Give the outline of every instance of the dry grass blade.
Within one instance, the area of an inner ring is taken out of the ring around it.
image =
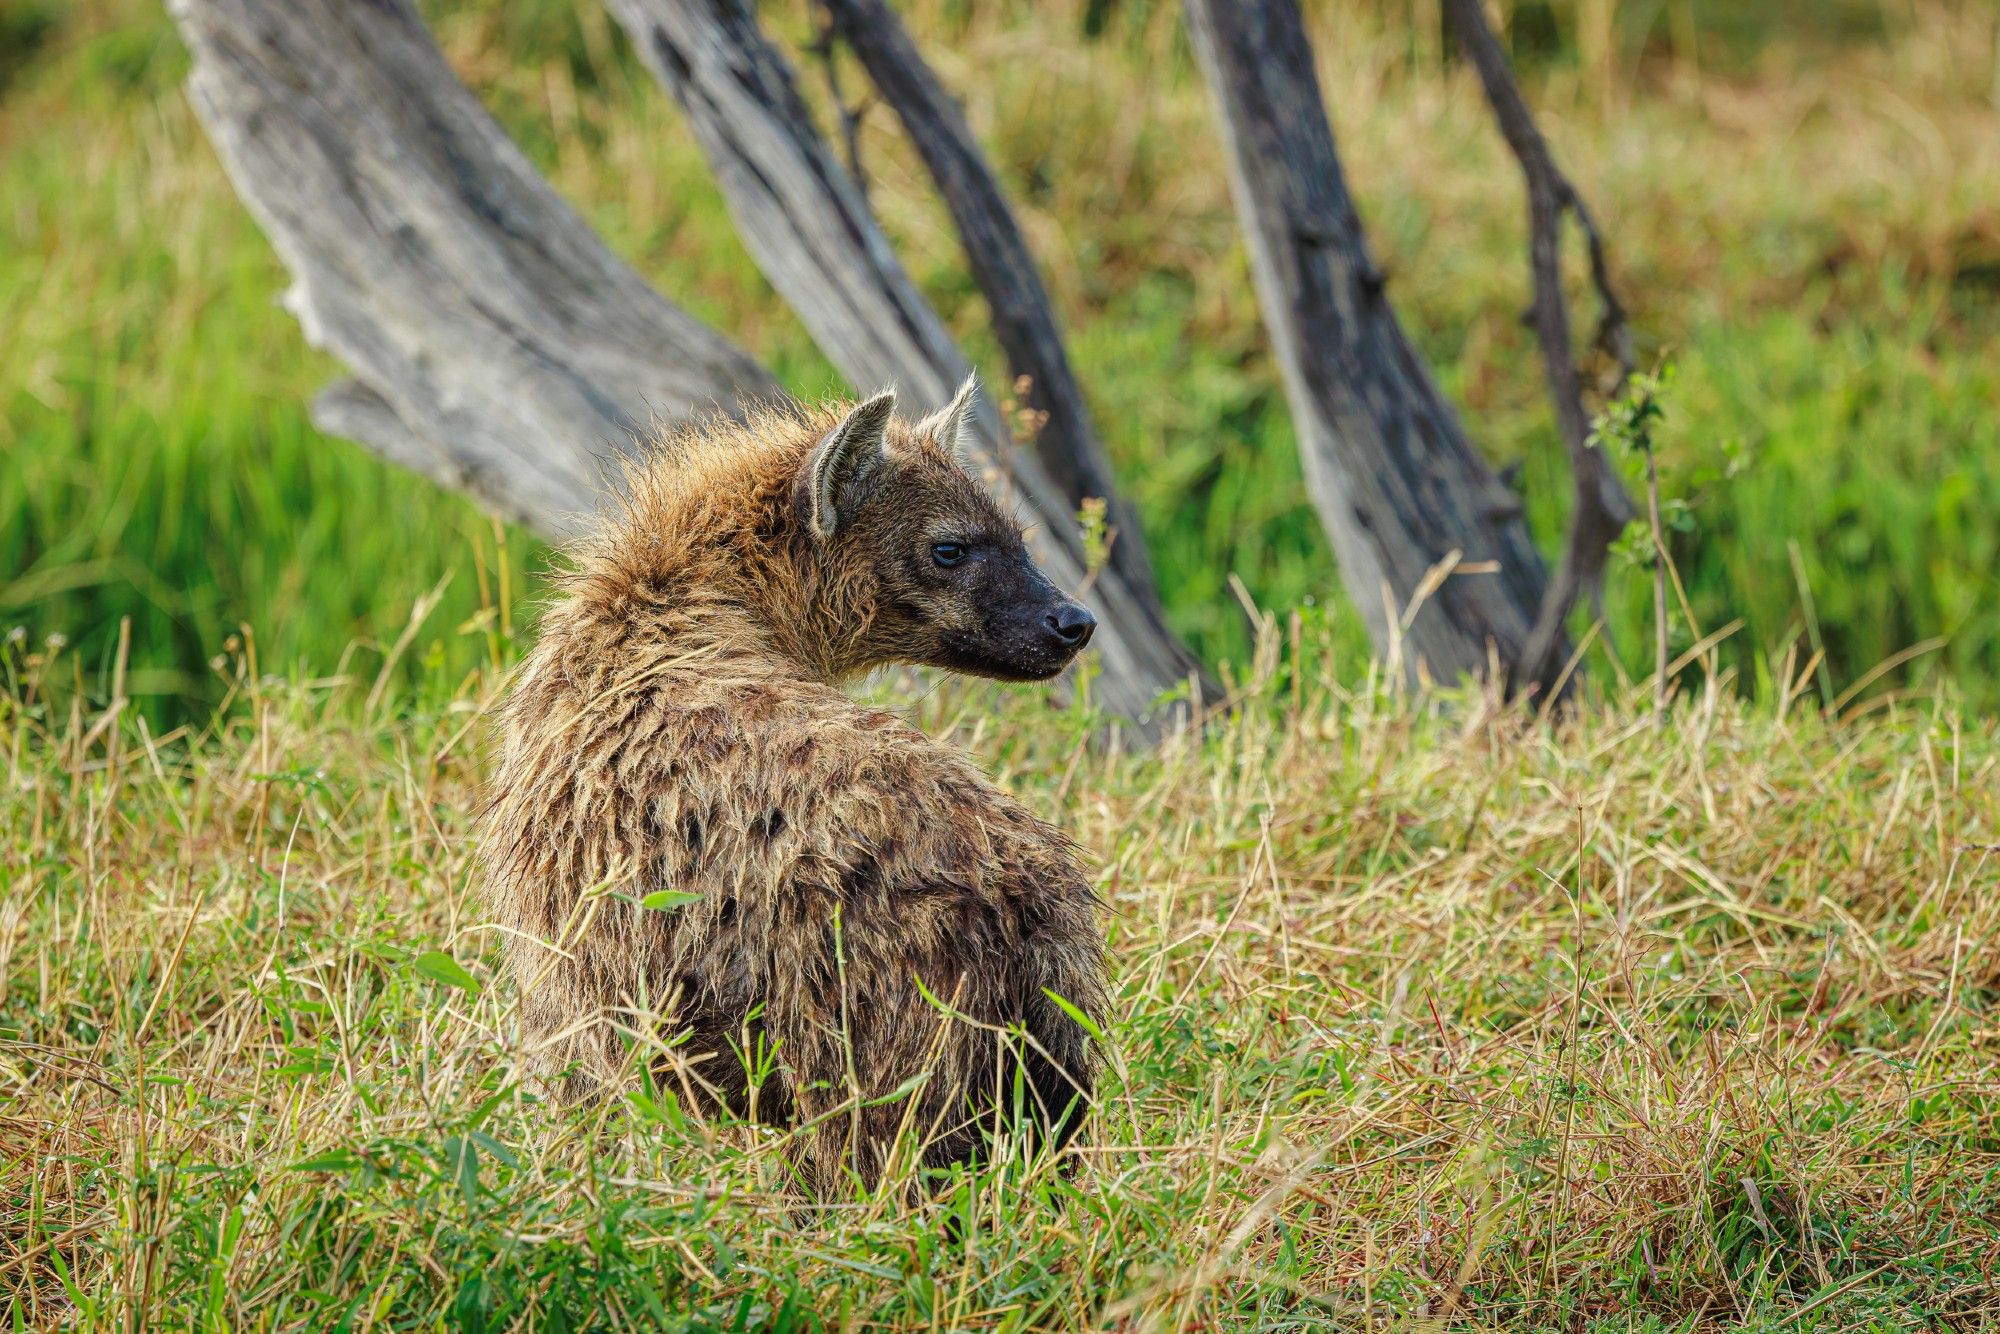
[[[938,1203],[909,1211],[886,1196],[806,1205],[794,1188],[781,1133],[690,1121],[678,1096],[635,1078],[632,1100],[562,1113],[520,1087],[469,876],[468,823],[483,760],[465,730],[483,695],[374,725],[361,689],[282,688],[244,672],[242,696],[208,728],[154,740],[129,716],[96,737],[140,782],[80,749],[68,701],[0,699],[0,743],[18,758],[0,798],[9,898],[1,911],[0,1306],[33,1323],[330,1326],[339,1310],[374,1309],[387,1325],[542,1323],[560,1310],[617,1327],[683,1309],[698,1325],[805,1326],[836,1305],[881,1329],[992,1323],[1053,1329],[1436,1318],[1513,1325],[1654,1319],[1679,1328],[1976,1322],[1991,1302],[2000,1155],[2000,902],[1991,847],[2000,818],[2000,736],[1939,706],[1892,702],[1860,721],[1743,705],[1710,690],[1652,726],[1649,687],[1540,729],[1476,696],[1333,685],[1323,642],[1267,624],[1269,643],[1223,719],[1144,758],[1089,749],[1090,718],[1036,713],[1017,698],[947,686],[914,705],[927,727],[960,734],[1102,858],[1121,988],[1112,1074],[1068,1176],[1007,1157],[939,1186]],[[478,991],[462,989],[412,965],[424,950],[450,951]],[[632,1013],[635,1058],[671,1036]]]

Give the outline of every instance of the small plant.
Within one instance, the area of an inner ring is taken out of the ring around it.
[[[1655,430],[1666,417],[1662,400],[1673,379],[1673,365],[1664,364],[1654,372],[1634,375],[1594,422],[1590,443],[1608,453],[1615,448],[1644,456],[1654,585],[1655,637],[1655,714],[1663,716],[1667,702],[1669,637],[1667,607],[1667,581],[1670,558],[1665,545],[1666,530],[1655,447]],[[1676,527],[1690,522],[1685,505],[1675,511]],[[1632,554],[1629,545],[1620,545],[1627,554]]]
[[[1078,514],[1083,546],[1084,562],[1087,576],[1092,582],[1108,562],[1113,535],[1109,527],[1107,502],[1102,497],[1089,497],[1083,501]]]

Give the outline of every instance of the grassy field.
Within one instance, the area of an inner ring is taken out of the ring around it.
[[[1550,724],[1466,693],[1405,694],[1371,670],[1302,487],[1203,97],[1169,0],[911,0],[904,6],[1019,202],[1118,465],[1144,512],[1173,620],[1234,685],[1210,729],[1141,755],[1095,743],[1101,720],[1027,692],[887,680],[875,688],[1079,837],[1110,907],[1117,997],[1110,1078],[1068,1163],[1000,1160],[908,1208],[891,1193],[808,1204],[787,1189],[782,1133],[692,1120],[647,1095],[562,1113],[523,1087],[509,1052],[513,1007],[469,869],[489,713],[540,595],[541,546],[310,427],[304,404],[334,374],[277,303],[285,275],[231,193],[177,90],[186,60],[151,0],[21,0],[0,9],[0,1329],[778,1329],[1919,1330],[2000,1328],[2000,80],[2000,13],[1984,0],[1518,0],[1514,50],[1553,141],[1607,224],[1648,357],[1678,365],[1660,457],[1693,616],[1675,615],[1681,693],[1663,719],[1650,707],[1650,577],[1621,565],[1585,707]],[[1342,149],[1402,310],[1491,457],[1515,465],[1552,546],[1567,484],[1525,330],[1519,186],[1466,71],[1442,56],[1429,0],[1309,5]],[[451,61],[621,254],[808,394],[839,386],[743,253],[699,156],[596,4],[427,2]],[[923,286],[989,371],[1000,367],[951,232],[883,113],[862,144],[876,204]],[[787,43],[806,36],[803,5],[763,6]]]
[[[1943,640],[1882,683],[1896,688],[1948,675],[1976,706],[2000,702],[2000,312],[2000,148],[1995,10],[1983,0],[1812,0],[1808,3],[1566,1],[1510,6],[1524,75],[1553,140],[1606,223],[1648,360],[1670,355],[1682,370],[1661,445],[1669,498],[1688,507],[1675,554],[1705,626],[1744,622],[1723,652],[1747,685],[1775,695],[1756,667],[1788,644],[1818,639],[1828,698],[1899,650]],[[273,665],[328,672],[355,641],[376,656],[397,639],[416,600],[448,579],[398,684],[452,687],[480,656],[482,634],[455,634],[488,598],[496,564],[520,587],[544,558],[517,533],[502,552],[485,518],[309,426],[305,402],[338,368],[308,350],[279,301],[284,274],[229,188],[178,91],[186,60],[153,0],[21,0],[0,28],[0,625],[69,636],[76,664],[108,669],[122,616],[134,618],[130,686],[159,724],[203,716],[222,690],[205,664],[247,622]],[[1246,655],[1250,631],[1227,582],[1234,573],[1264,606],[1343,605],[1325,543],[1302,489],[1289,425],[1248,280],[1206,99],[1166,0],[915,0],[904,8],[994,156],[1048,275],[1104,433],[1147,522],[1173,621],[1213,663]],[[1537,527],[1552,550],[1568,490],[1532,346],[1515,319],[1525,300],[1519,185],[1467,72],[1440,57],[1433,3],[1376,2],[1309,7],[1342,149],[1400,306],[1491,457],[1519,467]],[[697,151],[598,5],[560,0],[429,4],[446,53],[565,192],[650,279],[758,353],[803,394],[838,387],[826,364],[744,255]],[[990,372],[1000,367],[954,237],[887,114],[869,115],[862,148],[878,209],[925,288]],[[1612,591],[1610,636],[1628,670],[1646,663],[1648,579],[1621,566]],[[769,22],[794,50],[807,34],[803,6],[766,5]]]
[[[1657,724],[1646,704],[1615,701],[1547,730],[1471,696],[1410,697],[1339,684],[1333,652],[1311,626],[1274,635],[1228,717],[1141,758],[1084,744],[1089,718],[988,689],[940,689],[911,707],[1083,840],[1110,908],[1116,979],[1111,1072],[1069,1171],[1010,1159],[944,1183],[933,1205],[854,1195],[811,1207],[786,1189],[784,1135],[739,1124],[700,1124],[645,1096],[565,1115],[525,1091],[508,1052],[513,996],[493,983],[495,943],[468,877],[487,685],[445,707],[366,705],[369,682],[261,683],[238,652],[227,714],[167,736],[64,697],[60,672],[10,649],[0,705],[0,979],[0,1320],[91,1329],[1538,1329],[1967,1330],[2000,1325],[2000,733],[1935,701],[1891,703],[1842,720],[1821,712],[1803,664],[1769,707],[1702,690]]]

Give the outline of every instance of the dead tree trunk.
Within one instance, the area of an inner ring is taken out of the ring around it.
[[[1524,523],[1521,504],[1480,458],[1385,297],[1386,278],[1373,259],[1342,172],[1296,0],[1185,0],[1195,50],[1214,97],[1265,319],[1284,375],[1307,479],[1349,591],[1380,646],[1401,656],[1407,670],[1447,680],[1485,674],[1493,658],[1510,675],[1519,670],[1546,583],[1545,568]],[[1433,572],[1455,557],[1458,573],[1439,582]],[[1412,618],[1402,611],[1428,591]]]
[[[599,504],[608,483],[603,465],[661,418],[678,419],[777,394],[777,384],[752,358],[663,298],[611,253],[535,171],[448,68],[407,0],[172,0],[173,13],[194,59],[189,95],[233,181],[294,278],[288,301],[310,341],[342,358],[357,376],[328,388],[315,405],[316,421],[550,536],[567,536]],[[1103,579],[1092,597],[1104,628],[1100,699],[1134,718],[1182,677],[1182,650],[1118,578]],[[864,385],[899,378],[914,401],[944,402],[965,365],[926,309],[935,337],[936,361],[872,356],[849,367]],[[1053,572],[1075,587],[1085,576],[1071,548],[1054,545]],[[1043,516],[1073,532],[1043,481]],[[806,232],[843,225],[837,216],[811,214],[800,221]],[[886,298],[848,291],[857,307],[879,314]],[[990,444],[1005,440],[990,406],[983,427]],[[883,345],[904,351],[919,332],[894,332]]]
[[[1532,298],[1530,316],[1540,344],[1558,426],[1570,461],[1574,490],[1573,509],[1562,559],[1546,593],[1520,664],[1523,677],[1548,683],[1567,666],[1560,649],[1569,612],[1586,593],[1598,606],[1609,549],[1638,512],[1608,458],[1592,443],[1590,419],[1572,346],[1569,317],[1561,281],[1561,222],[1566,211],[1574,216],[1587,241],[1592,278],[1603,309],[1596,342],[1617,363],[1619,383],[1630,375],[1633,363],[1624,309],[1612,288],[1602,240],[1591,214],[1555,161],[1510,70],[1504,50],[1486,20],[1480,0],[1443,0],[1444,16],[1478,75],[1503,135],[1521,167],[1528,196]]]
[[[1033,445],[1045,471],[1075,509],[1090,497],[1104,498],[1116,536],[1110,560],[1138,590],[1151,591],[1153,575],[1135,510],[1119,496],[1109,459],[1097,435],[1085,396],[1069,361],[1054,309],[1010,206],[959,107],[932,71],[897,15],[884,0],[821,0],[837,33],[858,58],[885,102],[893,109],[918,152],[954,219],[971,271],[986,298],[997,338],[1016,377],[1028,380],[1027,404],[1046,419]]]
[[[173,13],[193,57],[189,95],[230,176],[293,277],[287,301],[311,342],[346,361],[358,378],[329,387],[314,407],[317,422],[548,535],[562,536],[595,507],[605,482],[601,467],[658,413],[677,418],[776,392],[775,382],[749,356],[660,296],[608,250],[533,168],[452,73],[407,0],[173,0]]]
[[[754,258],[836,366],[860,390],[896,383],[912,401],[942,404],[971,368],[942,322],[907,275],[856,187],[818,131],[798,94],[788,62],[770,45],[742,0],[607,0],[651,70],[679,102],[724,191],[740,233]],[[1197,668],[1194,660],[1166,627],[1152,595],[1115,566],[1101,571],[1087,594],[1105,625],[1101,694],[1114,709],[1135,716]],[[1037,521],[1036,554],[1059,583],[1075,589],[1088,582],[1071,505],[1034,459],[1017,449],[990,398],[982,402],[973,425],[983,461],[997,478],[1010,478],[1024,506]]]

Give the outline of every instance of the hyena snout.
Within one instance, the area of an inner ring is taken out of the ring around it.
[[[1098,624],[1092,612],[1054,586],[1023,555],[1019,575],[1004,594],[990,601],[985,610],[986,630],[978,653],[986,662],[972,669],[988,674],[1025,679],[1045,679],[1063,672],[1090,641]]]
[[[1088,609],[1077,603],[1065,600],[1063,605],[1049,612],[1044,619],[1045,627],[1059,648],[1072,653],[1079,651],[1088,644],[1096,627],[1096,619]]]

